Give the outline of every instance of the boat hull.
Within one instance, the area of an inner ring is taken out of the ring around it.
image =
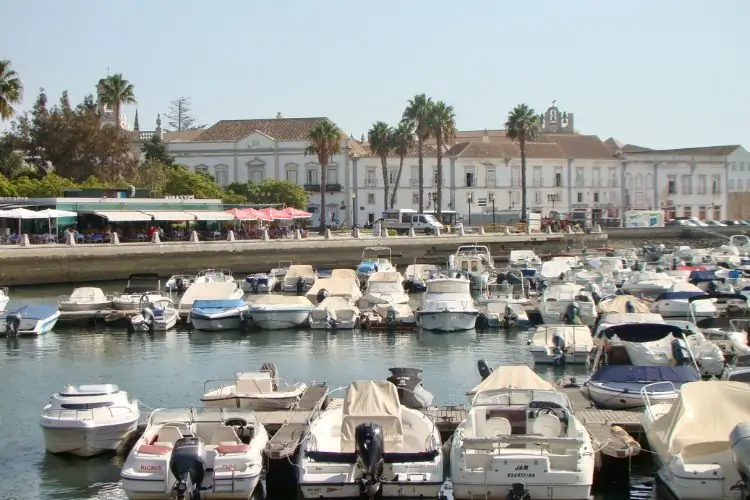
[[[531,354],[535,364],[546,365],[580,364],[586,364],[590,355],[590,351],[586,350],[569,352],[565,352],[562,359],[557,360],[552,348],[546,347],[540,347],[532,346],[530,349]]]
[[[632,390],[626,390],[615,386],[605,385],[589,381],[582,389],[587,398],[593,402],[595,406],[599,408],[617,410],[636,409],[645,407],[646,403],[640,390],[634,387]],[[678,390],[657,391],[648,391],[648,397],[651,404],[668,403],[672,402],[679,394]]]
[[[278,311],[254,310],[251,307],[250,314],[254,323],[259,329],[274,330],[291,329],[300,327],[307,324],[310,309],[298,310],[276,310]]]
[[[59,309],[64,312],[98,311],[112,309],[112,301],[106,302],[61,302],[59,305]]]
[[[453,481],[453,498],[460,500],[493,499],[503,500],[509,497],[512,486],[510,481],[506,484],[497,484],[489,477],[486,484],[480,481],[469,483]],[[555,500],[590,500],[592,485],[580,484],[569,485],[548,484],[524,484],[531,499],[542,499],[551,498]]]
[[[235,396],[231,397],[211,398],[202,397],[201,400],[205,407],[222,408],[235,408],[250,409],[256,411],[272,411],[290,409],[300,401],[301,394],[279,397],[241,397]]]
[[[686,300],[662,300],[654,303],[653,307],[653,311],[666,318],[691,318],[690,303]],[[710,301],[698,301],[693,303],[693,314],[697,319],[714,318],[718,316],[717,310],[714,304]]]
[[[443,482],[405,482],[382,482],[382,493],[377,498],[421,499],[438,498]],[[350,499],[361,498],[359,483],[323,482],[325,483],[300,483],[300,491],[303,498],[310,499],[329,498]]]
[[[56,325],[60,316],[60,312],[58,310],[56,313],[47,318],[40,319],[30,318],[22,318],[21,323],[17,332],[17,336],[29,336],[31,337],[43,335],[50,332]],[[7,325],[4,321],[0,321],[0,336],[5,336],[9,335]]]
[[[441,331],[448,332],[469,330],[475,328],[478,311],[438,311],[436,312],[418,312],[418,318],[419,326],[423,329],[433,331]]]
[[[45,447],[48,452],[56,454],[68,454],[85,457],[116,451],[127,437],[137,429],[137,418],[128,421],[89,427],[65,427],[42,425]]]
[[[241,314],[233,316],[227,316],[215,318],[190,315],[190,321],[194,329],[202,331],[214,331],[237,330],[241,328],[243,319]]]
[[[309,328],[313,330],[352,330],[356,328],[357,324],[357,320],[345,321],[337,321],[335,327],[331,327],[327,320],[316,320],[309,317]]]
[[[150,478],[136,479],[135,477],[121,476],[122,487],[128,500],[169,500],[173,498],[171,491],[174,480],[169,473],[170,479],[164,480],[155,480]],[[220,491],[202,490],[200,496],[202,500],[246,500],[250,499],[260,479],[260,473],[245,476],[239,472],[234,479],[230,478],[226,479],[216,478],[221,482]]]

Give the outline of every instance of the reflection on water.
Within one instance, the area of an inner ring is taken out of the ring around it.
[[[116,457],[100,457],[87,460],[50,456],[44,453],[38,417],[49,396],[67,383],[106,382],[116,383],[151,407],[199,405],[204,380],[231,377],[238,371],[256,370],[266,361],[275,362],[282,378],[294,381],[325,381],[332,387],[341,387],[357,379],[386,378],[390,366],[412,366],[422,368],[426,387],[434,394],[436,404],[464,404],[466,391],[479,381],[476,360],[485,358],[490,365],[531,363],[524,332],[467,332],[440,334],[426,332],[401,334],[348,332],[300,331],[255,332],[245,335],[238,332],[208,333],[177,330],[153,335],[126,335],[122,329],[107,329],[61,328],[41,338],[9,339],[0,345],[0,396],[4,408],[0,414],[0,460],[5,478],[0,482],[0,498],[75,499],[124,499],[118,485],[119,467]],[[542,368],[538,371],[549,380],[584,375],[585,368],[571,369]],[[42,297],[28,295],[25,301],[51,302],[60,292]],[[600,498],[617,498],[610,490]]]

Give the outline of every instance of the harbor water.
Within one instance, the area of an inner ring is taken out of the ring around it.
[[[46,499],[65,500],[121,499],[126,497],[119,486],[120,459],[113,457],[82,459],[45,454],[38,416],[50,396],[68,384],[109,382],[117,384],[151,408],[199,406],[205,379],[233,378],[235,372],[257,370],[265,362],[275,363],[282,378],[290,381],[325,382],[334,389],[358,379],[385,379],[391,366],[422,368],[425,387],[434,394],[436,405],[465,404],[465,392],[479,382],[476,361],[484,358],[491,367],[506,364],[532,364],[524,332],[476,331],[442,334],[424,332],[399,334],[308,331],[285,331],[238,333],[213,333],[191,332],[181,328],[154,335],[126,335],[125,328],[107,327],[91,328],[58,326],[53,333],[37,338],[6,339],[0,353],[0,444],[0,500]],[[633,469],[630,489],[600,487],[596,499],[652,498],[650,471]],[[72,286],[25,288],[12,290],[10,308],[19,303],[55,303],[59,295],[69,294]],[[583,366],[564,369],[544,368],[537,371],[548,380],[586,376]],[[112,282],[101,286],[107,291],[121,291],[125,284]]]

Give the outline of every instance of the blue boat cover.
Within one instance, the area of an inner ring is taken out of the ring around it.
[[[521,269],[522,275],[525,277],[533,277],[537,274],[537,270],[533,268],[523,268],[525,269]]]
[[[599,368],[592,376],[590,380],[602,383],[620,382],[627,383],[646,383],[661,382],[683,383],[701,380],[700,377],[693,366],[644,366],[622,365],[610,365]]]
[[[652,342],[663,338],[671,334],[677,338],[683,338],[683,329],[678,326],[661,323],[624,323],[610,326],[598,335],[601,337],[611,338],[616,335],[621,341],[636,342]]]
[[[675,292],[667,292],[663,293],[656,298],[656,301],[667,300],[681,300],[692,298],[690,297],[709,295],[702,291],[677,291]]]
[[[366,261],[361,262],[358,267],[357,270],[361,272],[375,272],[376,270],[377,262],[375,261],[366,260]]]
[[[702,270],[694,270],[690,272],[689,281],[692,283],[707,282],[712,281],[716,278],[715,274],[715,270],[708,270],[710,271]]]
[[[241,299],[222,299],[212,300],[200,299],[194,301],[192,309],[200,309],[204,310],[209,309],[230,309],[244,306],[246,303]]]
[[[45,319],[55,314],[59,309],[53,305],[25,305],[16,309],[8,310],[0,314],[0,318],[4,318],[10,313],[19,314],[22,318],[37,319]]]

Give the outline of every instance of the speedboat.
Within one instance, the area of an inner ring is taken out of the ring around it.
[[[255,301],[249,305],[250,320],[259,328],[267,330],[276,330],[297,328],[307,324],[310,311],[314,308],[306,297],[294,296],[272,295],[262,295]]]
[[[0,313],[0,335],[13,336],[17,335],[22,336],[37,336],[45,334],[52,330],[56,324],[61,314],[57,307],[48,305],[25,305],[18,308],[10,309]]]
[[[427,290],[423,297],[421,308],[417,310],[416,315],[419,326],[425,330],[448,331],[446,332],[469,330],[475,328],[479,311],[474,304],[471,294],[471,284],[468,278],[456,273],[455,276],[438,277],[427,282]]]
[[[60,392],[52,396],[42,412],[40,423],[43,432],[46,451],[53,453],[65,453],[85,457],[118,450],[125,439],[136,429],[140,415],[138,401],[133,399],[124,391],[112,384],[91,384],[89,385],[67,386]]]
[[[222,269],[206,269],[197,273],[194,283],[199,283],[234,282],[234,278],[230,270]]]
[[[152,273],[136,273],[130,275],[125,288],[122,294],[115,294],[112,299],[112,304],[115,309],[133,311],[146,306],[151,302],[160,300],[163,296],[160,291],[161,284],[158,274]]]
[[[487,246],[466,245],[459,247],[454,255],[449,256],[449,262],[448,267],[450,271],[458,271],[467,275],[471,281],[473,290],[483,290],[487,285],[490,279],[490,274],[494,269],[494,263]]]
[[[591,331],[587,326],[559,325],[541,325],[531,334],[528,341],[529,349],[536,364],[564,365],[569,364],[586,364],[594,347]]]
[[[178,307],[178,311],[185,314],[191,311],[196,300],[221,300],[240,299],[244,296],[244,292],[238,287],[236,282],[232,281],[228,281],[204,282],[196,282],[189,287],[181,297]]]
[[[642,419],[643,426],[657,470],[655,489],[661,498],[676,498],[682,500],[718,500],[747,498],[742,495],[747,478],[748,424],[750,420],[750,385],[744,382],[720,381],[697,381],[683,385],[677,398],[671,402],[661,403],[648,400]]]
[[[245,277],[242,283],[242,290],[249,293],[269,293],[273,291],[277,284],[277,278],[272,275],[261,273],[257,273]]]
[[[588,431],[575,415],[568,397],[547,381],[543,380],[527,366],[503,366],[492,372],[483,374],[487,377],[469,393],[472,403],[468,414],[455,431],[451,444],[450,467],[454,498],[470,500],[481,498],[535,499],[540,498],[569,499],[590,499],[595,465],[595,453]]]
[[[504,283],[492,283],[488,285],[484,293],[477,298],[479,312],[477,327],[496,328],[509,328],[518,326],[522,327],[530,325],[530,321],[525,306],[529,304],[529,300],[523,296],[523,283],[514,286],[504,281]],[[515,293],[516,289],[520,289],[520,294]]]
[[[184,273],[172,275],[166,282],[164,287],[166,291],[171,292],[176,292],[180,293],[184,292],[192,285],[195,280],[196,276],[194,274]]]
[[[163,298],[163,299],[152,302],[138,314],[129,319],[129,333],[152,333],[155,331],[164,332],[174,327],[179,319],[179,312],[174,307],[171,299]]]
[[[285,383],[285,387],[279,387],[279,378],[275,365],[265,362],[260,371],[256,372],[238,372],[234,380],[211,380],[204,382],[204,393],[201,400],[206,407],[212,407],[227,408],[232,407],[252,409],[258,411],[271,411],[295,408],[308,386],[304,383],[298,383],[291,385]],[[210,389],[217,382],[222,383],[218,388]]]
[[[439,266],[431,264],[417,264],[415,259],[415,263],[408,266],[407,267],[403,274],[404,278],[404,286],[408,292],[413,293],[424,292],[426,289],[426,282],[430,277],[432,275],[436,275],[440,270]]]
[[[371,274],[365,286],[365,290],[363,296],[363,301],[366,301],[365,307],[383,303],[390,304],[401,304],[408,303],[409,298],[404,289],[403,280],[403,276],[396,271],[379,271]]]
[[[748,334],[747,330],[750,329],[750,321],[743,319],[733,319],[729,321],[729,329],[710,328],[704,329],[702,331],[705,338],[719,347],[726,358],[738,355],[750,354],[750,345],[748,345]]]
[[[314,413],[301,443],[297,461],[298,482],[303,498],[316,499],[323,497],[372,498],[436,498],[444,480],[443,475],[444,461],[440,433],[434,421],[420,410],[410,408],[401,402],[395,385],[387,381],[357,381],[347,387],[343,403]]]
[[[148,419],[144,433],[136,442],[121,469],[122,486],[127,497],[132,500],[171,499],[246,500],[251,497],[263,473],[263,452],[268,442],[268,433],[251,410],[210,408],[156,409]]]
[[[391,248],[379,246],[377,247],[364,247],[360,264],[356,267],[356,272],[361,284],[365,285],[373,273],[380,272],[397,271],[391,262],[392,258],[392,253]],[[387,254],[387,258],[383,256]]]
[[[628,281],[623,284],[621,288],[625,293],[638,296],[656,297],[666,292],[672,287],[674,280],[665,273],[646,271],[640,271],[632,275]]]
[[[244,327],[246,330],[249,325],[248,305],[243,299],[201,299],[194,301],[189,315],[188,320],[196,330],[209,331],[213,331],[236,330]]]
[[[344,276],[334,274],[329,278],[318,278],[312,287],[306,294],[307,299],[313,304],[318,304],[320,300],[329,297],[337,297],[345,299],[353,303],[357,303],[362,295],[356,276]],[[335,273],[340,270],[334,270]]]
[[[289,292],[301,294],[309,290],[313,285],[317,278],[316,271],[309,265],[291,265],[288,270],[283,279],[281,287],[281,292]]]
[[[408,304],[377,304],[369,310],[363,312],[361,316],[361,329],[366,330],[387,331],[392,332],[404,330],[413,330],[418,328],[417,320],[414,313]]]
[[[685,281],[678,281],[673,284],[668,291],[661,294],[655,299],[652,307],[653,311],[665,317],[682,317],[680,318],[692,317],[698,319],[709,318],[713,318],[718,315],[717,310],[715,305],[716,299],[711,299],[709,295],[695,285]],[[706,297],[706,300],[694,301],[688,300],[694,297]]]
[[[359,323],[360,310],[350,301],[341,297],[327,297],[316,305],[309,313],[309,327],[314,330],[351,330],[357,327]]]
[[[277,266],[270,270],[269,275],[277,279],[277,282],[283,282],[284,279],[289,269],[293,263],[290,261],[280,261]]]
[[[541,258],[532,250],[511,250],[509,256],[509,265],[514,268],[525,268],[530,267],[537,268],[541,266],[542,262]]]
[[[9,289],[6,287],[0,287],[0,313],[4,310],[8,303],[10,299],[9,296]]]
[[[722,380],[729,381],[750,382],[750,355],[744,354],[735,356],[730,362],[726,364],[720,378]]]
[[[559,324],[563,323],[574,324],[577,317],[581,324],[593,326],[596,322],[598,316],[592,294],[584,287],[575,283],[556,283],[545,289],[540,297],[539,311],[545,324]]]
[[[104,294],[102,289],[94,287],[80,287],[74,289],[72,293],[68,296],[61,296],[58,301],[58,306],[61,311],[93,311],[110,309],[112,306],[112,299]]]

